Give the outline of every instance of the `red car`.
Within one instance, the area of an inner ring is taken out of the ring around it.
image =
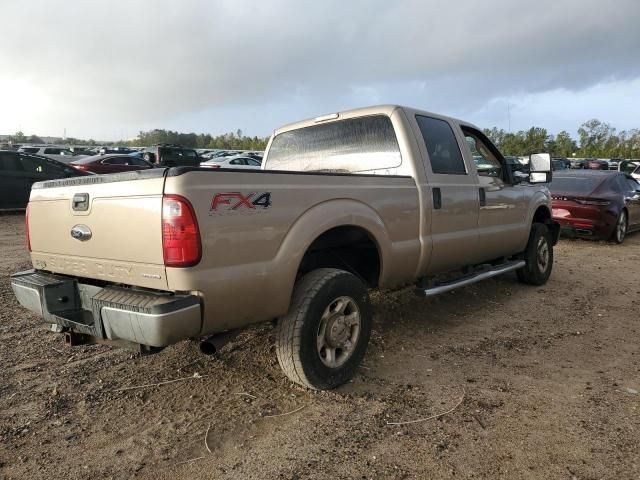
[[[80,171],[91,172],[97,174],[115,173],[153,168],[152,164],[142,159],[133,156],[120,154],[108,154],[104,155],[98,155],[82,158],[69,163],[69,165]]]
[[[573,237],[584,237],[598,239],[609,239],[622,244],[627,233],[636,230],[640,230],[640,184],[628,174],[612,171],[586,170],[573,170],[554,173],[550,189],[552,197],[553,219],[560,223],[562,234]]]

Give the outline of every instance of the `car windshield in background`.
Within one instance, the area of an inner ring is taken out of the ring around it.
[[[559,192],[569,194],[576,194],[587,195],[594,191],[603,180],[605,178],[601,176],[561,176],[555,175],[550,186],[550,190],[553,192]]]
[[[371,116],[343,120],[321,124],[281,133],[273,139],[266,161],[266,169],[273,170],[349,173],[366,172],[396,168],[402,163],[399,147],[391,121],[387,116],[375,115]]]

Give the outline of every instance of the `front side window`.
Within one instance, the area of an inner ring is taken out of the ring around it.
[[[628,186],[628,190],[632,192],[637,192],[640,187],[640,183],[638,183],[635,179],[627,177],[626,180]]]
[[[278,134],[273,140],[265,161],[267,170],[280,170],[310,172],[358,173],[396,168],[402,164],[401,155],[393,126],[389,117],[382,115],[373,115],[318,124]]]
[[[467,173],[461,152],[453,131],[450,125],[445,121],[425,116],[417,115],[416,120],[424,140],[431,165],[431,169],[434,174],[463,175]]]
[[[24,155],[20,157],[20,158],[24,171],[30,173],[46,173],[61,174],[65,172],[65,168],[54,163],[38,158]]]
[[[463,129],[465,140],[472,154],[478,175],[483,176],[498,177],[502,177],[502,165],[500,161],[483,138],[479,135],[471,130]]]

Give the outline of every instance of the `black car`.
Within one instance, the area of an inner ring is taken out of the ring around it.
[[[0,210],[25,208],[29,200],[32,184],[40,181],[88,175],[69,166],[55,160],[42,156],[20,152],[4,150],[0,152]]]
[[[178,145],[166,144],[162,144],[151,147],[146,147],[142,158],[155,166],[166,167],[182,166],[193,167],[198,167],[202,159],[194,149],[185,148]]]

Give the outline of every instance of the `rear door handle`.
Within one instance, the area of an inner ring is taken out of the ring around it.
[[[442,208],[442,204],[441,191],[439,187],[435,187],[432,189],[433,201],[433,208],[436,209],[440,209]]]
[[[484,188],[480,188],[479,191],[479,203],[481,207],[486,206],[486,193]]]

